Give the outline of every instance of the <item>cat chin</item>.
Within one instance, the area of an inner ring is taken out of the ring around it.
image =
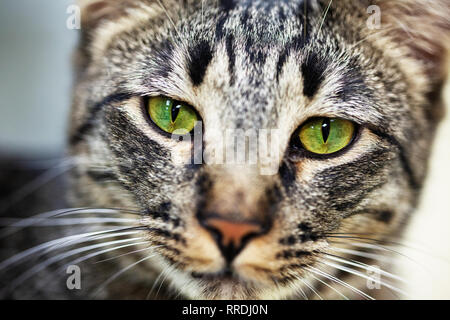
[[[175,291],[180,295],[188,299],[199,300],[250,300],[275,300],[280,299],[293,298],[297,295],[298,287],[290,286],[283,287],[252,282],[237,278],[215,276],[208,276],[203,279],[196,279],[186,274],[179,273],[175,273],[170,276],[171,289]]]
[[[150,266],[159,273],[164,273],[164,283],[174,296],[195,300],[268,300],[291,299],[299,298],[299,294],[304,286],[302,280],[294,281],[284,285],[280,284],[276,285],[269,278],[260,276],[256,278],[256,274],[248,271],[245,273],[241,266],[240,270],[236,270],[233,276],[223,272],[198,273],[179,269],[172,265],[161,256],[155,256],[149,264]]]
[[[222,300],[277,300],[289,298],[296,296],[296,291],[292,288],[279,288],[274,286],[266,287],[261,287],[234,282],[221,281],[217,283],[213,281],[208,281],[199,284],[199,287],[202,292],[198,295],[192,295],[192,292],[186,293],[186,296],[190,299]]]

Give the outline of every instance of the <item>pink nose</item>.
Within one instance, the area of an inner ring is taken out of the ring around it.
[[[203,225],[214,235],[219,246],[227,260],[231,261],[239,252],[250,238],[254,237],[263,233],[263,229],[261,225],[255,223],[245,222],[236,222],[218,218],[210,218],[203,221]]]

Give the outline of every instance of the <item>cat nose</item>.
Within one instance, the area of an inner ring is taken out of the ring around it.
[[[249,241],[249,240],[265,233],[266,229],[262,224],[254,222],[237,222],[218,217],[214,217],[212,218],[202,219],[201,223],[213,236],[226,260],[230,263],[239,253]]]

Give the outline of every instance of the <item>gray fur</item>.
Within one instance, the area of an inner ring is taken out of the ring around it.
[[[106,0],[105,5],[110,10],[100,14],[94,6],[85,6],[85,26],[77,59],[78,65],[70,134],[70,155],[81,160],[71,175],[70,201],[73,206],[136,208],[145,215],[140,223],[149,228],[142,233],[151,245],[164,245],[156,249],[157,257],[142,264],[129,276],[135,284],[135,292],[120,293],[127,278],[118,279],[103,291],[101,297],[138,298],[161,271],[169,270],[163,292],[190,298],[298,298],[305,279],[318,286],[305,269],[309,266],[321,267],[319,253],[328,251],[335,239],[325,236],[332,233],[370,234],[378,242],[398,237],[415,208],[426,173],[427,160],[436,127],[440,100],[429,98],[438,94],[443,78],[432,78],[427,70],[430,60],[442,67],[442,57],[436,53],[428,62],[417,57],[419,48],[396,42],[400,34],[392,32],[373,34],[366,28],[366,1],[334,1],[325,17],[327,1],[277,1],[162,1],[163,9],[158,1],[132,0],[120,3]],[[240,168],[209,165],[181,166],[173,163],[171,156],[180,147],[149,124],[142,109],[142,96],[168,96],[192,104],[203,118],[205,128],[204,137],[206,148],[216,143],[217,133],[229,129],[280,129],[283,151],[278,163],[280,173],[265,178],[249,167]],[[331,116],[355,121],[361,129],[356,141],[344,154],[328,159],[307,158],[292,151],[289,143],[294,132],[306,119],[316,116]],[[236,260],[235,279],[221,278],[221,271],[225,263],[212,237],[198,222],[196,214],[205,208],[239,219],[270,219],[271,230],[248,243]],[[137,254],[116,263],[123,267],[144,257]],[[326,297],[336,297],[323,286],[318,291]],[[405,1],[406,5],[419,6],[422,1]],[[401,55],[393,55],[393,47],[402,48]],[[449,31],[445,28],[427,29],[433,32]],[[444,0],[435,2],[445,8]],[[195,59],[204,59],[205,67]],[[84,289],[83,293],[87,297],[92,293]],[[445,45],[436,40],[435,47]]]

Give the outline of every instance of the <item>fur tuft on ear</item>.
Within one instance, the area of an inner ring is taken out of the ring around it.
[[[381,10],[382,29],[388,30],[388,35],[398,44],[403,45],[407,48],[409,56],[419,62],[423,66],[426,77],[427,76],[431,86],[441,85],[447,76],[448,70],[447,62],[450,45],[450,6],[448,0],[379,0],[374,3],[379,6]]]
[[[130,7],[138,1],[131,0],[78,0],[78,3],[81,9],[81,18],[82,26],[85,30],[89,30],[94,28],[100,23],[106,20],[112,20],[116,19],[125,14],[125,10]]]
[[[122,17],[126,16],[128,10],[140,5],[144,2],[151,2],[151,0],[77,0],[81,13],[81,31],[78,49],[75,53],[74,57],[75,73],[77,78],[83,70],[85,70],[91,58],[91,42],[95,33],[100,26],[109,22],[117,21]]]

